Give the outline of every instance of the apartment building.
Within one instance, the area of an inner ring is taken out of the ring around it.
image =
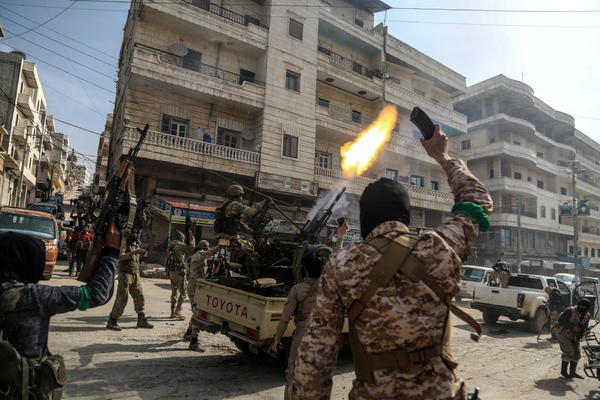
[[[89,167],[83,164],[78,164],[73,166],[73,172],[75,179],[76,185],[80,187],[85,187],[91,184],[90,178]]]
[[[55,129],[53,117],[46,114],[46,101],[36,65],[27,61],[24,53],[17,51],[6,53],[0,51],[0,99],[0,126],[2,126],[2,147],[1,151],[3,156],[2,181],[0,191],[0,205],[24,206],[34,200],[36,196],[36,184],[39,176],[42,190],[48,184],[44,170],[50,168],[50,157],[53,147],[51,134]]]
[[[112,126],[113,116],[112,114],[107,114],[107,116],[104,129],[101,135],[98,146],[97,153],[96,163],[92,186],[92,192],[98,201],[103,198],[108,178],[107,175],[109,152],[109,144]]]
[[[409,112],[415,104],[427,111],[451,136],[466,133],[466,117],[452,109],[451,97],[464,93],[466,86],[464,77],[390,35],[382,24],[374,27],[374,14],[390,8],[379,0],[359,2],[337,0],[309,2],[301,7],[293,3],[241,0],[213,3],[207,0],[179,0],[167,3],[145,0],[132,3],[125,29],[119,64],[119,77],[111,137],[108,175],[114,174],[122,158],[138,139],[135,128],[150,124],[150,130],[136,161],[136,188],[138,194],[166,214],[151,223],[156,244],[164,244],[171,221],[168,213],[178,210],[164,201],[192,202],[209,211],[223,202],[226,188],[233,180],[272,196],[285,204],[282,208],[296,221],[304,222],[316,199],[331,190],[346,185],[348,195],[340,212],[349,218],[352,228],[358,228],[358,197],[366,185],[379,177],[387,176],[403,183],[409,191],[413,208],[412,225],[416,228],[436,226],[450,212],[453,202],[444,173],[424,152],[418,139],[421,135],[409,122]],[[339,148],[368,126],[386,104],[396,104],[400,115],[391,142],[373,167],[362,176],[346,181],[341,177]],[[248,193],[248,200],[261,200],[260,195]],[[210,227],[212,220],[207,218],[197,223]],[[205,229],[200,235],[211,238],[212,229]]]
[[[60,133],[52,133],[51,135],[54,147],[51,156],[51,176],[52,190],[51,194],[59,193],[63,193],[66,191],[67,179],[67,163],[69,144],[69,139],[68,135]]]
[[[576,196],[579,201],[590,200],[591,208],[589,215],[579,217],[579,240],[580,254],[592,263],[600,262],[598,251],[600,243],[600,214],[597,209],[600,204],[600,169],[597,163],[600,153],[600,145],[577,130],[572,116],[553,109],[535,96],[532,88],[521,82],[499,75],[469,87],[465,93],[455,98],[453,109],[468,116],[468,132],[455,138],[454,149],[466,159],[470,168],[491,192],[495,210],[491,217],[492,227],[486,234],[481,234],[471,255],[472,261],[487,265],[501,257],[515,264],[518,260],[539,259],[562,261],[572,261],[573,217],[561,214],[561,205],[574,199],[572,167],[574,159],[586,170],[578,175]]]

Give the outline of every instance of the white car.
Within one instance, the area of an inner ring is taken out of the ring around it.
[[[580,282],[578,276],[574,274],[562,273],[558,273],[553,275],[554,278],[559,279],[566,283],[568,285],[570,289],[574,289]]]
[[[492,268],[469,265],[463,265],[460,272],[461,276],[460,288],[459,292],[456,296],[456,300],[459,301],[463,298],[473,299],[474,290],[476,286],[487,285],[490,279],[490,274],[493,270]]]

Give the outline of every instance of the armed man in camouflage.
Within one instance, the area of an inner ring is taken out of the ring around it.
[[[207,259],[217,253],[219,249],[219,246],[215,246],[211,248],[209,242],[205,240],[201,240],[199,243],[199,249],[191,258],[187,289],[191,304],[192,315],[195,315],[196,307],[194,296],[197,286],[197,280],[204,279],[206,278],[207,271]],[[202,352],[204,351],[200,346],[198,339],[199,328],[193,324],[193,319],[190,317],[190,322],[187,330],[184,335],[184,340],[190,340],[189,350]]]
[[[253,206],[247,206],[243,204],[244,191],[241,185],[235,185],[228,186],[227,193],[228,199],[217,211],[217,218],[220,222],[215,221],[215,230],[219,237],[225,239],[229,239],[230,243],[229,249],[235,256],[242,256],[254,253],[254,247],[251,242],[241,239],[239,235],[240,231],[250,232],[250,228],[242,221],[242,217],[251,217],[269,206],[273,206],[273,201],[269,198],[263,200],[257,203]]]
[[[450,158],[447,151],[447,138],[436,124],[433,138],[422,143],[427,153],[443,167],[457,202],[449,219],[439,228],[423,233],[419,239],[409,237],[410,209],[408,192],[399,182],[383,178],[367,186],[360,199],[360,219],[363,241],[344,248],[330,256],[319,282],[317,298],[298,352],[290,399],[329,399],[338,350],[337,345],[347,311],[350,324],[350,336],[357,377],[349,394],[349,399],[390,399],[417,400],[465,399],[465,384],[454,375],[455,364],[449,353],[449,308],[454,313],[461,314],[450,302],[459,289],[460,268],[477,236],[479,230],[489,229],[489,214],[492,210],[492,201],[488,192],[470,172],[463,161]],[[458,315],[482,332],[477,323],[465,315]]]
[[[554,329],[562,353],[561,358],[561,375],[566,378],[576,378],[583,379],[583,376],[576,373],[577,363],[581,357],[580,340],[589,333],[588,324],[591,317],[589,313],[591,306],[590,300],[583,299],[578,302],[578,305],[570,307],[564,310],[558,318],[557,324]],[[569,372],[566,371],[569,365]]]
[[[189,233],[191,240],[189,245],[185,244],[185,235],[181,232],[177,230],[177,240],[172,240],[169,244],[167,251],[166,270],[169,275],[171,286],[171,311],[170,318],[176,318],[182,320],[186,319],[181,313],[181,309],[184,299],[185,301],[186,259],[187,253],[192,252],[195,246],[191,230]]]
[[[145,251],[138,240],[139,229],[134,227],[131,232],[127,240],[126,248],[126,252],[119,257],[118,272],[118,285],[114,304],[105,328],[118,331],[122,329],[118,324],[118,320],[122,315],[128,301],[128,292],[130,293],[134,303],[134,309],[138,316],[137,327],[150,329],[154,327],[148,322],[144,312],[144,297],[141,283],[140,268],[141,258]]]

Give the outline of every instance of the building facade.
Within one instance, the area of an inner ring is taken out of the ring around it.
[[[234,181],[274,197],[291,218],[302,223],[318,198],[345,185],[348,194],[339,212],[348,218],[353,228],[358,228],[357,205],[359,195],[367,184],[385,175],[403,183],[411,195],[414,228],[435,227],[450,212],[453,201],[444,173],[425,153],[419,141],[420,134],[409,121],[410,111],[415,104],[424,109],[452,136],[466,132],[466,117],[453,110],[451,98],[465,91],[464,77],[388,34],[384,25],[374,26],[374,14],[390,7],[377,0],[366,3],[313,1],[303,7],[281,2],[266,3],[243,0],[219,2],[180,0],[170,3],[145,1],[133,2],[125,28],[119,64],[119,77],[109,152],[108,176],[116,171],[120,161],[138,139],[135,128],[150,124],[150,130],[136,161],[136,191],[150,204],[161,199],[194,203],[204,207],[214,207],[222,204],[226,187]],[[364,175],[347,181],[342,178],[339,149],[369,125],[387,103],[397,105],[399,120],[384,153]],[[159,218],[151,223],[155,244],[165,244],[169,218]],[[262,199],[259,195],[248,193],[250,202]],[[200,235],[211,238],[212,229],[204,229]]]
[[[586,172],[579,175],[575,196],[579,200],[590,200],[591,208],[589,215],[579,217],[579,245],[584,256],[592,263],[600,262],[598,251],[600,243],[599,229],[600,215],[597,210],[600,205],[600,193],[598,160],[600,145],[575,129],[574,117],[553,109],[534,95],[533,89],[521,82],[499,75],[469,87],[465,93],[455,98],[453,109],[468,116],[468,132],[454,139],[454,150],[463,156],[474,173],[490,191],[494,202],[494,211],[491,217],[492,226],[488,232],[480,235],[471,255],[471,262],[488,265],[501,257],[513,263],[524,260],[572,261],[573,218],[561,211],[562,205],[573,201],[573,163],[585,166]]]
[[[55,129],[53,116],[46,114],[46,101],[36,65],[25,60],[25,53],[14,51],[9,53],[0,52],[0,99],[0,122],[2,137],[2,180],[0,190],[0,204],[22,207],[35,200],[38,190],[48,189],[49,181],[50,157],[53,149],[52,134]],[[39,177],[40,186],[36,186]]]
[[[106,120],[105,127],[101,135],[98,146],[95,169],[92,186],[92,192],[96,200],[103,198],[107,181],[109,150],[109,145],[112,126],[113,115],[108,113]]]
[[[80,187],[85,187],[91,185],[90,175],[88,166],[83,164],[77,164],[73,166],[73,172],[75,179],[76,185]]]

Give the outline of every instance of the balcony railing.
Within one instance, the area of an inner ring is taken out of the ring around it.
[[[230,160],[253,164],[260,164],[260,153],[251,151],[224,146],[189,138],[175,136],[170,134],[154,131],[148,131],[147,135],[144,142],[145,144],[161,146],[162,147],[210,156]],[[134,127],[126,127],[124,138],[137,141],[139,137]]]
[[[381,71],[377,70],[371,70],[356,62],[342,56],[328,49],[318,45],[318,51],[328,56],[329,56],[331,63],[340,68],[363,75],[371,79],[375,77],[381,79],[382,79],[382,75]]]
[[[245,81],[247,81],[260,86],[265,86],[265,83],[244,77],[241,77],[239,74],[218,68],[207,64],[195,63],[193,66],[189,65],[184,65],[184,57],[176,55],[172,53],[145,45],[136,42],[134,47],[157,54],[161,62],[163,62],[203,74],[232,83],[241,85]]]
[[[492,212],[496,213],[500,213],[513,214],[517,215],[519,213],[518,212],[517,208],[505,207],[499,207],[501,208],[497,208]],[[537,218],[537,214],[536,212],[526,211],[521,211],[520,215],[524,217]]]
[[[245,15],[242,15],[233,11],[216,4],[211,3],[207,0],[181,0],[184,2],[191,5],[205,10],[213,14],[221,17],[244,26],[248,26],[249,24],[253,24],[262,28],[269,31],[269,26],[261,24],[259,20],[253,17]]]
[[[320,107],[328,109],[328,113],[332,118],[349,122],[352,122],[364,125],[369,125],[374,121],[373,119],[353,110],[349,110],[336,106],[317,98],[315,103]]]

